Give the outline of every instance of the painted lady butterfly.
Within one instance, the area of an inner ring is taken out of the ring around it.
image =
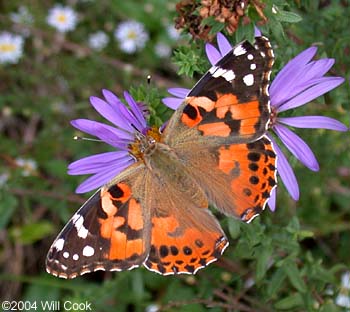
[[[140,158],[92,196],[75,214],[55,240],[47,256],[46,264],[48,273],[64,278],[72,278],[85,273],[98,270],[118,271],[129,270],[142,265],[150,270],[164,275],[186,273],[193,274],[219,258],[229,243],[218,222],[208,209],[209,202],[225,214],[249,222],[263,210],[276,183],[276,155],[270,141],[265,135],[270,117],[268,86],[274,57],[269,41],[264,37],[257,37],[254,47],[247,41],[237,45],[202,77],[188,95],[184,102],[175,112],[162,133],[150,133],[142,138],[139,147]]]

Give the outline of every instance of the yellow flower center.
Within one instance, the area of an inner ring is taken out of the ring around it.
[[[155,126],[154,126],[148,130],[144,138],[136,138],[134,142],[130,144],[129,145],[129,152],[137,159],[142,161],[144,153],[152,144],[153,146],[154,142],[159,142],[161,138],[161,134],[159,133],[159,129]],[[153,143],[150,142],[153,141]]]
[[[136,32],[132,31],[129,31],[127,35],[127,38],[130,39],[136,39],[137,37],[137,36]]]
[[[65,23],[67,19],[66,15],[62,14],[59,14],[57,17],[58,22],[63,23]]]
[[[0,44],[0,52],[14,52],[16,50],[16,46],[13,44]]]

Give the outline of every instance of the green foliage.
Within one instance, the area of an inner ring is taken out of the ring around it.
[[[203,52],[199,53],[198,52],[199,49],[193,44],[190,46],[181,46],[174,52],[174,56],[173,60],[175,64],[179,66],[178,75],[185,75],[190,77],[194,77],[193,76],[195,72],[203,73],[206,70],[202,70],[204,69],[207,62],[203,56]]]
[[[69,218],[89,196],[74,195],[74,190],[85,177],[67,176],[67,165],[78,158],[110,150],[105,144],[73,140],[74,135],[82,135],[69,125],[70,120],[80,118],[104,121],[89,104],[89,95],[101,96],[101,88],[110,89],[122,98],[122,90],[129,90],[136,100],[147,104],[150,124],[160,126],[171,117],[172,111],[162,104],[161,99],[167,96],[166,88],[191,86],[210,66],[205,56],[204,41],[191,41],[185,32],[178,40],[170,36],[166,27],[174,25],[175,1],[69,1],[75,11],[79,13],[79,22],[76,28],[63,36],[46,24],[47,10],[57,3],[53,1],[31,1],[1,1],[0,29],[19,34],[28,33],[24,46],[24,54],[17,64],[0,64],[0,267],[0,299],[30,301],[91,302],[94,311],[151,311],[152,307],[164,311],[326,311],[347,311],[336,302],[339,294],[349,295],[349,289],[341,284],[341,277],[350,267],[349,249],[350,243],[350,139],[348,133],[312,129],[296,131],[312,148],[320,164],[320,172],[310,172],[286,152],[287,157],[296,173],[301,193],[300,201],[294,202],[279,182],[276,213],[267,210],[249,224],[217,214],[230,243],[222,258],[193,276],[176,276],[164,277],[140,268],[128,272],[93,273],[68,281],[49,276],[44,269],[45,256],[52,241]],[[335,58],[336,63],[329,74],[349,78],[349,26],[350,6],[342,0],[322,1],[265,0],[263,10],[266,22],[251,2],[236,32],[228,38],[232,44],[247,39],[253,41],[255,23],[271,41],[276,57],[272,78],[292,57],[313,44],[318,47],[317,58],[326,57]],[[286,115],[322,115],[335,118],[348,125],[350,88],[348,81],[334,91]],[[144,49],[128,55],[120,47],[113,34],[117,24],[130,18],[144,24],[149,33],[149,39]],[[96,51],[88,47],[88,35],[99,30],[105,31],[110,41],[104,49]],[[10,14],[18,11],[19,5],[26,5],[35,20],[30,25],[11,22]],[[225,33],[225,25],[210,17],[201,23],[211,26],[211,34],[221,31]],[[174,55],[159,56],[154,48],[160,42],[167,45]],[[33,160],[35,164],[19,165],[18,158]],[[151,85],[146,83],[149,73],[152,77]]]

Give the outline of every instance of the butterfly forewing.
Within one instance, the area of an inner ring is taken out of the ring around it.
[[[191,129],[195,128],[206,141],[214,139],[221,143],[239,143],[252,141],[261,137],[266,131],[270,116],[268,88],[269,79],[274,58],[268,38],[258,37],[254,46],[247,41],[241,43],[236,46],[204,75],[189,93],[185,101],[173,116],[165,133],[165,141],[173,142],[181,137],[188,141],[199,139],[192,137]],[[174,131],[179,136],[173,136]]]
[[[72,278],[85,273],[98,270],[119,271],[133,268],[142,265],[148,254],[150,243],[150,216],[141,204],[139,198],[144,196],[143,191],[143,181],[145,172],[144,165],[136,164],[127,169],[107,186],[103,187],[90,198],[76,213],[58,236],[51,247],[47,256],[46,263],[47,271],[54,275],[65,278]]]

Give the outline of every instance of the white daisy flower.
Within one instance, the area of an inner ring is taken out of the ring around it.
[[[8,32],[3,32],[1,33],[0,34],[0,63],[11,63],[13,64],[18,63],[19,58],[22,56],[23,52],[24,39],[21,36],[12,34]]]
[[[109,41],[109,37],[108,36],[105,32],[101,31],[98,31],[94,33],[89,35],[89,37],[88,42],[91,49],[98,51],[100,51],[105,48]]]
[[[37,164],[35,160],[31,159],[26,159],[19,157],[15,159],[15,162],[18,167],[22,168],[22,176],[26,176],[35,175],[37,172]]]
[[[75,29],[78,19],[77,15],[74,10],[70,7],[68,6],[57,5],[55,6],[49,10],[49,13],[47,17],[47,23],[51,26],[57,29],[59,32],[64,33]]]
[[[155,53],[161,58],[165,58],[170,56],[171,52],[171,47],[169,45],[159,42],[161,43],[157,43],[154,48],[155,49]]]
[[[126,53],[131,54],[143,48],[149,38],[149,36],[145,29],[144,25],[136,21],[129,20],[121,23],[119,25],[116,29],[114,34],[120,45],[120,49]]]

